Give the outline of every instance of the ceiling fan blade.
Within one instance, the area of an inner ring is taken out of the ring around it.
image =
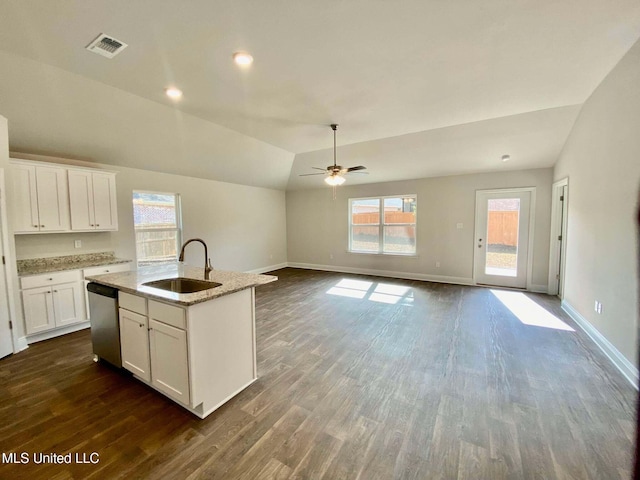
[[[319,175],[325,175],[325,173],[310,173],[308,174],[300,174],[297,176],[302,176]]]
[[[345,172],[348,174],[367,174],[368,176],[369,172],[363,171],[353,171],[349,172]]]
[[[351,167],[347,169],[347,172],[351,172],[360,170],[364,170],[367,168],[364,166],[354,166],[356,167]]]
[[[312,167],[311,168],[313,169],[320,170],[324,172],[325,172],[329,169],[326,168]],[[331,168],[330,166],[329,168]]]

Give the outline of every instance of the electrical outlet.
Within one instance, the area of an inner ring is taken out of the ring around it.
[[[602,303],[600,302],[599,301],[597,313],[600,314],[602,313]]]
[[[596,300],[594,306],[594,310],[599,314],[603,313],[602,312],[602,303]]]
[[[273,254],[270,254],[270,259],[273,260]]]
[[[329,256],[330,259],[333,259],[334,257],[332,253],[330,253]]]
[[[77,248],[81,248],[82,246],[82,241],[80,240],[75,240],[74,243],[74,247]]]
[[[438,260],[436,263],[435,261],[435,266],[436,268],[440,268],[440,263]]]
[[[456,226],[457,229],[463,229],[463,223],[457,223]]]

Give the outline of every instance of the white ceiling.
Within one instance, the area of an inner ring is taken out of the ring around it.
[[[408,138],[423,160],[412,157],[392,166],[376,159],[381,151],[361,145],[344,164],[365,164],[371,172],[365,181],[388,179],[390,174],[407,178],[484,170],[488,155],[511,153],[517,169],[516,158],[526,159],[526,166],[552,166],[578,110],[572,106],[581,105],[640,35],[640,3],[636,0],[495,0],[471,1],[299,0],[294,1],[200,0],[174,2],[159,0],[3,0],[0,9],[0,50],[43,62],[174,108],[162,89],[173,84],[185,91],[177,109],[294,153],[314,152],[332,146],[330,123],[340,123],[339,144],[344,145],[395,137],[382,145],[396,146]],[[112,61],[91,53],[83,48],[102,31],[130,45]],[[312,163],[322,167],[331,163],[330,151],[325,161],[310,155],[296,155],[288,188],[316,185],[296,176]],[[230,61],[233,51],[248,50],[256,59],[251,69],[241,70]],[[465,138],[470,130],[481,151],[444,139]],[[497,119],[504,117],[517,121],[511,130]],[[492,129],[496,124],[507,130],[503,138]],[[442,127],[461,128],[459,134]],[[531,132],[517,130],[525,125]]]

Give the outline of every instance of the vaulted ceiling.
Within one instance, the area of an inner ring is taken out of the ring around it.
[[[482,2],[427,0],[337,0],[255,1],[241,0],[137,1],[53,0],[3,0],[0,6],[0,50],[64,70],[152,101],[264,142],[295,155],[294,161],[266,158],[264,168],[278,162],[278,177],[263,186],[279,188],[308,188],[321,184],[321,177],[297,177],[314,166],[323,167],[332,163],[330,123],[338,123],[339,163],[346,165],[365,164],[371,175],[358,177],[355,183],[471,172],[549,166],[554,164],[581,105],[640,36],[640,3],[635,0],[487,0]],[[83,48],[102,31],[130,45],[111,61]],[[233,53],[242,49],[251,53],[255,60],[250,68],[240,69],[230,60]],[[164,87],[177,85],[185,94],[177,103],[164,96]],[[21,146],[28,149],[29,137],[22,124],[16,134]],[[202,175],[201,166],[184,163],[183,173]],[[513,156],[508,166],[500,162],[501,154]],[[82,155],[93,156],[90,147]]]

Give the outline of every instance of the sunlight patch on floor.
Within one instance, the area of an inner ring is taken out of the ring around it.
[[[346,279],[342,279],[336,285],[332,287],[326,292],[327,294],[359,299],[365,299],[379,303],[394,304],[398,304],[406,306],[411,306],[414,300],[412,289],[406,286]]]
[[[575,331],[574,329],[529,298],[523,293],[519,292],[491,289],[492,294],[501,301],[522,323],[528,325],[567,331]]]

